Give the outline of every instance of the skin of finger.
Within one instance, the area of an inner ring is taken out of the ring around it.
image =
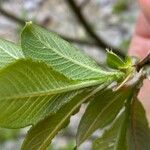
[[[141,13],[138,18],[137,23],[135,28],[135,32],[130,45],[129,52],[130,55],[138,57],[142,59],[143,58],[149,53],[150,49],[150,21],[149,23],[143,13]]]
[[[150,0],[139,0],[139,2],[142,12],[141,12],[137,21],[137,22],[134,35],[131,42],[129,50],[129,54],[133,56],[136,56],[142,59],[143,58],[150,52]],[[143,86],[140,91],[139,96],[138,96],[141,101],[145,107],[146,113],[150,124],[150,81],[144,79]]]
[[[150,19],[150,0],[138,0],[139,2],[140,7],[142,11],[149,21]]]

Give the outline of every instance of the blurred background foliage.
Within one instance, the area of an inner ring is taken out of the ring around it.
[[[19,43],[20,33],[25,21],[32,21],[48,29],[57,33],[65,39],[74,44],[95,59],[100,64],[104,63],[105,57],[105,47],[109,48],[115,51],[121,55],[125,55],[127,52],[132,34],[133,34],[135,22],[139,11],[137,3],[135,0],[68,0],[0,0],[0,37],[12,41]],[[75,144],[75,135],[79,120],[84,111],[84,106],[76,116],[72,117],[71,122],[68,128],[66,129],[55,138],[51,147],[49,147],[49,150],[72,150]],[[4,129],[0,128],[0,150],[17,150],[20,146],[23,139],[28,128],[19,130],[13,129]],[[90,140],[81,146],[80,150],[90,150]],[[96,137],[99,134],[96,132],[92,138]]]

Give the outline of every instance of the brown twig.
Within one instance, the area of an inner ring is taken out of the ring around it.
[[[18,17],[17,17],[11,13],[10,13],[6,11],[1,7],[0,8],[0,13],[11,20],[18,23],[18,24],[25,25],[25,23],[26,21]]]
[[[141,71],[139,70],[144,67],[146,64],[150,63],[150,52],[148,55],[137,64],[135,66],[137,71]]]
[[[62,38],[69,42],[70,42],[82,45],[92,46],[96,46],[97,47],[98,46],[96,42],[92,40],[88,40],[84,39],[86,40],[83,39],[73,38],[65,35],[59,34]],[[57,32],[57,34],[58,34],[58,33]]]
[[[95,41],[86,40],[74,38],[63,35],[61,35],[58,33],[56,34],[58,34],[64,39],[70,42],[71,42],[83,45],[94,46],[99,47],[103,50],[105,51],[105,48],[108,47],[109,47],[115,50],[113,47],[108,44],[104,44],[106,43],[104,42],[99,43],[99,42],[95,40]],[[21,25],[25,25],[26,20],[25,20],[14,15],[9,12],[8,12],[1,7],[0,8],[0,13],[11,20]],[[123,56],[125,55],[117,50],[116,53],[121,56]]]
[[[64,39],[68,41],[69,42],[75,43],[83,45],[93,46],[97,46],[97,43],[93,41],[81,39],[75,38],[70,37],[65,35],[60,35],[62,34],[56,33],[58,34]],[[2,8],[0,6],[0,13],[4,16],[13,21],[19,24],[20,25],[25,25],[25,21],[26,23],[27,21],[20,18],[14,15],[9,12],[8,12]]]
[[[66,0],[66,1],[72,10],[79,21],[84,28],[87,32],[89,36],[93,38],[99,47],[103,49],[104,50],[109,47],[112,49],[113,49],[114,52],[122,57],[124,57],[124,53],[119,49],[112,47],[114,46],[109,46],[111,45],[107,43],[97,35],[97,33],[92,29],[90,24],[89,23],[86,19],[84,15],[83,16],[81,9],[80,10],[80,6],[77,5],[75,1],[76,0]]]

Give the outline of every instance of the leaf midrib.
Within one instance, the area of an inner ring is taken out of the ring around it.
[[[46,42],[42,41],[40,38],[36,38],[39,36],[37,36],[32,32],[31,32],[35,38],[35,39],[39,40],[41,44],[42,44],[46,47],[48,47],[48,49],[54,51],[56,53],[60,56],[72,62],[73,62],[73,63],[88,69],[95,72],[100,73],[104,72],[102,73],[107,74],[108,74],[108,73],[102,70],[101,71],[97,69],[94,69],[84,64],[84,66],[81,62],[80,64],[79,62],[72,59],[68,57],[65,56],[67,55],[64,55],[58,51],[56,51],[58,50],[53,47],[53,49],[50,47],[49,46]],[[56,45],[56,42],[52,39],[55,43]]]
[[[20,57],[16,55],[11,53],[11,51],[5,50],[0,44],[0,49],[10,56],[11,57],[15,59],[19,59]],[[20,54],[20,56],[24,57],[23,56],[23,52],[22,54],[19,50],[19,47],[16,45],[15,45],[18,50]]]
[[[76,105],[70,110],[70,111],[64,118],[56,127],[54,131],[53,129],[53,133],[52,131],[51,133],[46,139],[43,143],[38,149],[38,150],[42,150],[46,142],[50,140],[49,139],[52,135],[53,137],[53,134],[57,133],[57,131],[66,120],[74,111],[75,110],[86,100],[90,97],[97,93],[101,88],[101,86],[99,86],[99,87],[95,89],[95,90],[90,93]]]
[[[2,48],[0,44],[0,49],[6,53],[10,56],[15,59],[19,59],[20,58],[14,55],[8,51]]]
[[[47,91],[39,91],[25,94],[12,96],[4,97],[1,99],[0,100],[16,99],[28,97],[44,96],[46,96],[54,94],[58,94],[71,91],[79,89],[86,88],[91,86],[95,86],[99,84],[102,84],[103,83],[102,80],[94,80],[90,81],[82,83],[82,82],[78,84],[66,86],[67,87],[59,88]],[[106,81],[108,82],[112,80],[110,80],[110,79]]]

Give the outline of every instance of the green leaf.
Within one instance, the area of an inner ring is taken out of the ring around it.
[[[45,150],[47,147],[51,142],[51,141],[58,132],[67,125],[71,116],[72,115],[79,109],[80,105],[95,94],[100,90],[103,89],[103,86],[101,86],[90,92],[85,90],[79,95],[78,95],[75,97],[68,103],[63,107],[55,114],[54,115],[47,118],[37,124],[30,129],[24,142],[22,148],[22,150],[26,150],[30,149],[35,150]]]
[[[110,68],[122,70],[125,70],[127,74],[131,72],[132,72],[133,68],[132,66],[133,66],[132,60],[131,57],[127,56],[123,61],[121,58],[111,51],[107,51],[107,61],[106,59],[107,63],[107,64]]]
[[[20,134],[20,130],[18,129],[8,129],[0,128],[0,144],[4,143],[2,142],[7,142],[9,140],[13,140],[17,138],[17,136],[18,138]]]
[[[107,72],[103,70],[92,60],[87,56],[65,41],[55,34],[35,25],[32,24],[32,22],[28,22],[24,28],[24,29],[21,35],[21,45],[25,56],[40,61],[42,61],[53,67],[57,71],[62,73],[66,76],[73,79],[78,80],[96,79],[99,78],[106,76],[113,76],[118,79],[119,78],[123,77],[123,73],[119,72]]]
[[[12,128],[23,127],[28,125],[37,123],[40,120],[46,115],[50,113],[54,113],[65,103],[69,101],[78,93],[79,89],[81,89],[92,86],[99,85],[103,83],[109,83],[113,81],[113,78],[109,78],[105,77],[98,80],[82,81],[74,81],[65,77],[65,76],[55,71],[50,67],[43,63],[35,62],[28,60],[18,60],[18,61],[1,70],[0,73],[0,112],[0,127],[8,127]]]
[[[93,143],[93,150],[123,150],[127,150],[126,139],[126,134],[129,122],[130,112],[131,107],[131,103],[133,96],[133,92],[130,88],[129,91],[128,96],[126,100],[124,109],[116,120],[115,119],[111,127],[107,130],[104,133],[100,138],[96,139]]]
[[[140,101],[137,100],[139,99],[135,99],[132,104],[130,124],[128,130],[128,134],[127,138],[128,144],[128,150],[149,150],[150,148],[150,131],[148,123],[146,116],[145,111]]]
[[[93,142],[93,148],[91,149],[96,150],[118,150],[114,148],[116,147],[115,146],[119,137],[118,135],[119,135],[120,130],[122,123],[123,125],[125,115],[124,112],[115,120],[115,121],[111,127],[111,128],[106,130],[102,136],[103,137],[101,137],[97,139]],[[126,140],[124,140],[122,145],[120,146],[123,147],[119,150],[127,150]]]
[[[132,66],[133,64],[133,60],[132,59],[134,58],[127,56],[126,57],[124,62],[125,62],[124,68],[127,68]]]
[[[23,54],[21,50],[21,47],[18,46],[11,42],[1,39],[0,40],[0,68],[4,67],[20,58],[23,58]]]
[[[114,92],[110,89],[105,89],[107,90],[101,91],[101,92],[89,105],[86,110],[80,122],[77,134],[77,146],[78,146],[84,142],[93,132],[100,128],[102,129],[112,122],[123,106],[126,99],[128,95],[128,92],[124,90],[119,90],[121,91]]]
[[[121,58],[111,51],[107,51],[107,61],[106,59],[107,64],[110,68],[117,69],[118,69],[124,66],[126,64],[124,62]]]

